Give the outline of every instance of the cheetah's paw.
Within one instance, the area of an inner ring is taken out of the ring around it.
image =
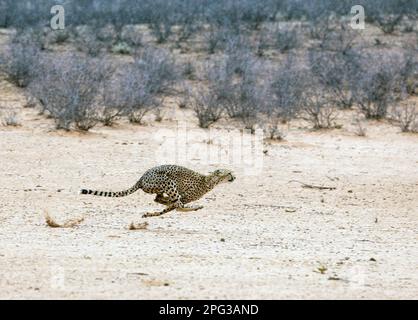
[[[196,211],[201,209],[204,207],[201,205],[197,205],[193,206],[188,206],[177,208],[176,210],[181,212],[185,212]]]

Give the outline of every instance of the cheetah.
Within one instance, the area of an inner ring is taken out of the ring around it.
[[[144,218],[162,215],[175,209],[178,211],[194,211],[204,208],[200,205],[194,206],[185,206],[189,203],[199,199],[211,190],[217,185],[221,183],[234,181],[235,177],[231,170],[219,169],[209,173],[208,175],[204,175],[187,168],[176,165],[160,165],[147,170],[137,182],[134,186],[124,191],[114,192],[97,191],[88,189],[82,189],[79,193],[108,197],[123,197],[131,194],[140,189],[147,193],[156,194],[154,201],[167,207],[163,210],[158,212],[150,212],[143,215]]]

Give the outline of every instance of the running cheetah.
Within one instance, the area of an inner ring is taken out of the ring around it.
[[[217,185],[224,182],[232,182],[236,178],[230,170],[220,169],[210,172],[207,176],[184,167],[176,165],[160,165],[152,168],[145,172],[134,186],[124,191],[116,192],[111,192],[97,191],[86,189],[81,189],[81,194],[92,194],[97,196],[114,197],[121,197],[129,195],[140,189],[147,193],[156,194],[155,202],[165,205],[165,209],[159,212],[152,212],[144,214],[143,217],[159,216],[175,209],[179,211],[195,211],[204,207],[202,206],[185,206],[189,203],[199,199]]]

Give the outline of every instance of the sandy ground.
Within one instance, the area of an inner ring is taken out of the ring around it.
[[[113,128],[98,128],[87,134],[54,132],[52,122],[37,114],[35,109],[19,109],[20,127],[0,127],[1,194],[0,199],[0,298],[56,298],[199,299],[364,298],[418,298],[418,135],[400,134],[398,129],[387,124],[369,123],[367,137],[356,137],[348,120],[340,130],[313,132],[303,129],[290,129],[284,142],[260,144],[250,135],[232,130],[199,130],[194,122],[173,121],[191,119],[187,111],[169,110],[163,123],[151,122],[145,126],[134,126],[122,123]],[[117,191],[131,186],[147,168],[163,163],[178,163],[202,172],[221,167],[233,168],[238,178],[232,183],[219,186],[199,202],[205,206],[201,211],[187,213],[173,212],[161,217],[146,219],[149,224],[146,230],[128,230],[129,223],[143,223],[142,214],[160,208],[151,196],[140,191],[128,197],[113,199],[78,195],[78,190],[83,187]],[[0,105],[4,108],[23,106],[24,96],[2,81]],[[59,222],[81,217],[86,219],[75,228],[50,228],[44,223],[45,210]],[[293,180],[315,185],[335,187],[335,190],[308,189]],[[222,156],[234,154],[239,150],[246,158]],[[245,150],[246,141],[253,147]]]

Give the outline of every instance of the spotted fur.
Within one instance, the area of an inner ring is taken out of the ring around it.
[[[82,189],[80,194],[89,194],[98,196],[113,197],[121,197],[129,195],[140,189],[147,193],[156,194],[155,202],[168,206],[163,211],[145,214],[144,217],[157,216],[176,209],[180,211],[194,211],[202,208],[202,206],[185,206],[185,204],[198,200],[218,184],[224,182],[232,182],[235,178],[231,171],[223,169],[213,171],[206,175],[201,174],[184,167],[175,165],[161,165],[147,170],[134,186],[126,190],[117,192],[105,191],[98,191],[86,189]]]

